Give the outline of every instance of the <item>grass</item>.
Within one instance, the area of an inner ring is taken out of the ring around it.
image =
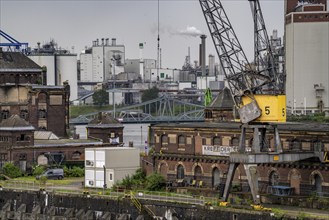
[[[67,177],[61,180],[47,180],[47,183],[50,183],[56,185],[70,185],[78,181],[84,181],[83,178],[79,177]],[[34,176],[27,176],[25,177],[21,177],[13,179],[11,180],[14,181],[19,181],[34,182],[38,183],[41,181],[37,180]]]
[[[96,112],[101,111],[111,110],[112,108],[113,107],[108,105],[104,106],[99,106],[89,105],[75,106],[71,105],[70,108],[70,118],[74,118],[79,116],[80,115]]]

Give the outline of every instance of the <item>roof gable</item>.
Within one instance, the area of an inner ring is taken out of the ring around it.
[[[12,70],[17,70],[17,69],[21,70],[25,70],[42,71],[42,68],[37,64],[29,58],[23,54],[19,52],[5,52],[0,50],[0,72],[4,72]]]

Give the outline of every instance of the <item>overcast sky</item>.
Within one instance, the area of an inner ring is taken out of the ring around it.
[[[35,1],[27,0],[0,0],[0,29],[21,42],[28,42],[30,47],[35,47],[38,42],[44,43],[53,38],[62,48],[72,50],[74,46],[74,52],[79,54],[87,46],[91,46],[93,40],[97,38],[117,38],[117,44],[125,44],[126,58],[139,58],[139,52],[138,45],[141,41],[146,43],[144,49],[144,58],[157,58],[158,0],[104,0],[100,1],[88,0],[39,0]],[[189,46],[191,51],[191,61],[198,60],[198,49],[201,38],[187,35],[186,32],[193,33],[203,33],[207,35],[207,53],[216,55],[212,41],[209,35],[207,26],[198,0],[160,0],[160,46],[162,50],[162,67],[169,68],[182,68]],[[235,31],[247,55],[251,59],[253,52],[253,29],[251,12],[248,0],[222,0],[223,4]],[[268,32],[272,33],[272,29],[277,29],[279,36],[283,36],[283,10],[284,4],[283,0],[262,0],[261,3],[267,27]]]

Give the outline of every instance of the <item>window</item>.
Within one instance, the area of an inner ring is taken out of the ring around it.
[[[213,145],[221,145],[221,138],[219,137],[214,137],[213,140]]]
[[[161,144],[163,145],[167,145],[168,143],[168,136],[166,135],[162,135],[161,138]]]
[[[160,78],[164,78],[165,73],[164,75],[164,73],[160,73]]]
[[[81,153],[79,151],[75,151],[72,155],[72,159],[80,159]]]
[[[20,136],[18,136],[16,140],[19,141],[29,141],[30,139],[30,137],[25,134],[20,134]]]
[[[8,142],[9,141],[9,137],[5,136],[0,136],[0,142]]]
[[[315,188],[316,193],[321,194],[322,192],[322,179],[320,175],[316,174],[314,175],[313,186],[314,190]]]
[[[186,142],[185,136],[181,135],[179,135],[178,138],[178,144],[180,145],[184,145]]]
[[[269,179],[269,184],[270,186],[274,186],[278,185],[278,183],[279,177],[277,172],[276,171],[272,171],[270,174]]]
[[[214,188],[215,188],[219,187],[220,183],[220,170],[216,167],[215,167],[212,172],[212,184]]]
[[[19,154],[19,160],[26,160],[27,156],[28,155],[24,153],[20,153],[22,154]]]
[[[109,180],[112,181],[113,179],[113,175],[114,174],[110,173]]]
[[[26,110],[21,110],[20,113],[20,117],[23,119],[27,120],[28,118],[28,111]]]
[[[179,166],[178,164],[177,171],[177,179],[184,179],[185,176],[184,171],[184,167],[180,164]]]
[[[46,117],[46,110],[44,109],[40,109],[38,113],[39,118],[41,119],[45,119]]]
[[[202,145],[206,145],[206,138],[202,138]]]
[[[2,119],[6,119],[9,118],[9,111],[7,110],[3,110],[1,114]]]
[[[202,170],[200,166],[196,166],[194,170],[194,179],[197,180],[201,180],[202,176]]]
[[[233,137],[231,141],[232,146],[239,146],[239,139],[235,137]]]

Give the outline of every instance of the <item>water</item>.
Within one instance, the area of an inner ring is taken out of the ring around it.
[[[143,153],[146,149],[144,148],[148,146],[147,139],[148,141],[148,128],[150,124],[122,124],[124,125],[123,134],[123,138],[124,146],[127,147],[129,146],[129,142],[133,142],[133,146],[140,149]],[[75,125],[76,131],[76,133],[80,135],[80,139],[87,139],[86,125],[77,125],[76,127]]]

